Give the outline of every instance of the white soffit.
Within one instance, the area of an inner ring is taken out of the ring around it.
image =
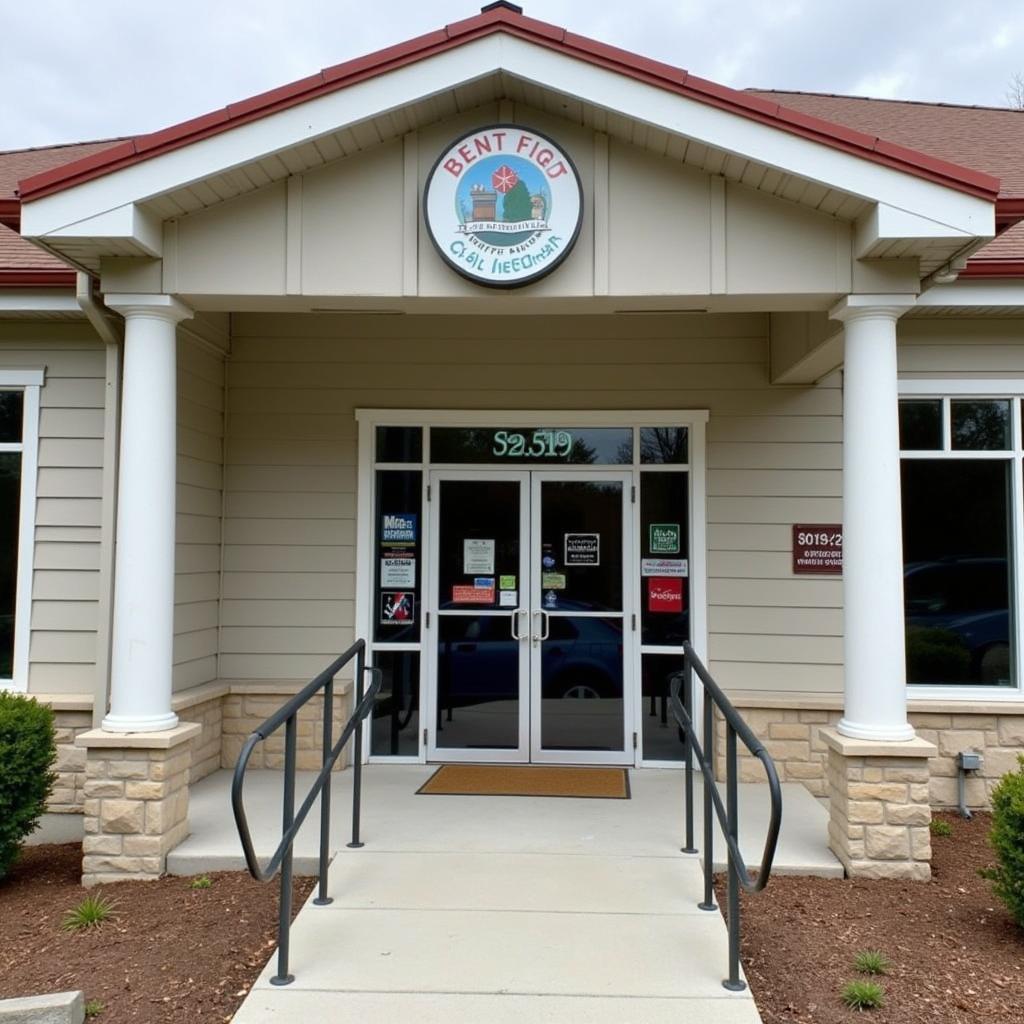
[[[392,138],[417,125],[403,126],[403,111],[418,105],[438,110],[434,120],[459,110],[453,97],[469,88],[479,102],[500,96],[502,80],[529,93],[533,88],[570,98],[585,123],[584,111],[604,112],[608,130],[619,134],[623,120],[668,136],[666,151],[673,156],[671,139],[685,141],[690,162],[698,162],[720,164],[718,172],[743,180],[747,163],[753,168],[755,186],[772,192],[782,177],[803,183],[797,194],[785,196],[815,205],[832,192],[853,198],[862,205],[840,211],[851,219],[875,202],[901,214],[897,222],[924,239],[986,237],[994,234],[994,205],[986,200],[709,105],[500,32],[491,35],[112,172],[24,204],[21,233],[32,238],[60,237],[74,225],[78,239],[105,237],[92,225],[92,219],[132,204],[152,203],[162,217],[176,214],[159,208],[159,199],[188,188],[199,193],[205,188],[209,205],[246,190],[247,170],[266,161],[279,165],[279,174],[261,172],[265,182],[345,154],[341,146],[321,152],[321,143],[350,128],[360,148],[380,142],[389,124]],[[573,116],[568,108],[559,116]]]

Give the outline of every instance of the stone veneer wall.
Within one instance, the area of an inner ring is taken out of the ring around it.
[[[979,750],[985,759],[982,772],[968,774],[966,784],[967,806],[981,810],[989,807],[991,791],[1002,775],[1017,766],[1017,755],[1024,753],[1024,704],[995,708],[988,703],[983,710],[967,711],[969,703],[954,711],[949,702],[912,702],[908,717],[920,737],[936,745],[938,754],[930,759],[930,804],[937,809],[958,806],[956,756],[961,750]],[[836,725],[843,712],[838,708],[764,707],[754,698],[736,699],[737,708],[774,758],[782,782],[801,782],[814,796],[828,796],[828,749],[819,734],[821,727]],[[745,748],[739,743],[740,781],[763,782],[765,776],[759,761],[746,754]],[[716,771],[724,779],[725,722],[718,716],[716,724]]]
[[[280,708],[289,695],[263,692],[229,693],[223,700],[222,715],[221,768],[233,768],[247,736],[263,721]],[[297,725],[297,766],[299,770],[319,770],[322,763],[323,698],[318,697],[311,700],[299,714]],[[249,764],[253,768],[283,769],[284,764],[285,732],[283,727],[255,749]],[[333,735],[335,743],[350,714],[349,684],[338,681],[334,698]],[[335,770],[342,770],[350,761],[351,741],[336,763]]]
[[[85,796],[86,770],[86,750],[75,746],[75,737],[92,728],[92,712],[83,710],[54,710],[57,757],[55,767],[57,778],[47,808],[48,812],[78,814],[82,813]]]
[[[190,785],[195,783],[221,768],[222,727],[224,696],[217,696],[177,711],[180,722],[196,723],[200,725],[202,730],[198,738],[192,742],[190,772]]]

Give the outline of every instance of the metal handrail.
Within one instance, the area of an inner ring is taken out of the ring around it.
[[[257,727],[245,741],[234,770],[231,794],[232,808],[247,867],[252,877],[260,881],[269,881],[280,868],[281,888],[279,904],[278,969],[270,984],[286,985],[295,979],[288,971],[289,962],[294,840],[318,796],[321,800],[319,864],[319,891],[314,903],[322,906],[333,902],[327,894],[330,847],[331,778],[334,765],[351,737],[355,737],[353,764],[352,848],[361,847],[360,828],[362,755],[362,723],[371,711],[382,683],[381,669],[365,666],[366,642],[360,638],[277,711]],[[280,842],[266,865],[261,866],[254,847],[243,797],[245,771],[255,747],[283,726],[285,730],[285,756],[282,834]],[[295,797],[298,712],[321,691],[323,696],[322,762],[318,774],[296,814]],[[354,659],[356,663],[354,709],[337,742],[332,742],[334,677]],[[369,688],[363,693],[363,676],[368,672],[372,675]]]
[[[773,759],[708,671],[690,644],[684,642],[684,670],[671,675],[670,708],[683,733],[686,800],[686,842],[683,853],[698,853],[693,841],[693,760],[695,756],[703,777],[704,795],[703,833],[704,843],[704,901],[698,905],[701,910],[716,911],[713,888],[713,823],[709,808],[713,808],[722,830],[727,848],[727,922],[729,946],[729,975],[722,985],[732,991],[742,991],[746,986],[739,976],[740,923],[739,888],[752,892],[762,891],[768,883],[777,846],[782,816],[782,796],[780,783]],[[737,736],[762,764],[767,776],[771,804],[768,830],[758,871],[752,876],[738,846],[738,791]],[[714,710],[717,706],[726,724],[726,801],[722,800],[714,774]],[[698,738],[692,715],[694,673],[703,687],[703,743]]]

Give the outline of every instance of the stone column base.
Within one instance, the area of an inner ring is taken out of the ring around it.
[[[833,728],[823,728],[819,733],[828,750],[827,780],[830,803],[829,846],[843,864],[848,877],[924,880],[931,878],[929,771],[928,758],[936,755],[936,746],[922,739],[892,742],[858,740],[841,735]]]
[[[201,732],[201,725],[187,722],[167,731],[122,734],[96,729],[77,736],[76,745],[86,748],[86,780],[84,790],[83,886],[133,879],[156,879],[164,872],[167,852],[188,836],[188,789],[192,742]]]

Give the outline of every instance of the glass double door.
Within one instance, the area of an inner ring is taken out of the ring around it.
[[[618,471],[480,471],[436,471],[431,474],[431,577],[429,585],[427,757],[431,760],[573,763],[627,763],[634,758],[628,732],[630,689],[626,682],[631,626],[627,605],[631,538],[631,474]]]

